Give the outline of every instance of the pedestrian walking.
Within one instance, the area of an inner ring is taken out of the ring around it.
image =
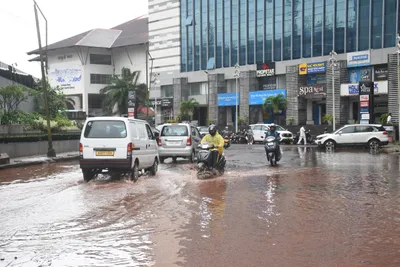
[[[390,124],[391,122],[392,116],[390,112],[387,118],[387,124]]]
[[[302,140],[304,143],[305,146],[307,144],[306,137],[306,131],[304,127],[303,125],[300,129],[300,136],[297,144],[300,144]]]

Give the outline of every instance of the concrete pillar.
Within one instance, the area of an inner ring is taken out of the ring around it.
[[[173,93],[174,97],[173,108],[173,113],[175,119],[180,112],[180,104],[183,100],[187,100],[188,91],[189,91],[188,79],[185,77],[181,78],[174,78],[173,81]]]
[[[392,122],[398,124],[399,118],[399,113],[400,111],[398,107],[398,92],[399,94],[398,85],[398,73],[397,58],[397,54],[389,54],[388,57],[388,109],[388,113],[392,113]]]
[[[306,124],[309,125],[314,125],[313,116],[313,103],[312,99],[308,99],[306,100],[307,112],[307,119]]]
[[[232,126],[233,126],[232,113],[232,109],[236,108],[234,107],[227,107],[226,112],[226,117],[227,125]]]
[[[240,74],[239,84],[240,100],[240,110],[239,115],[241,119],[246,119],[246,117],[248,121],[249,115],[249,92],[254,91],[256,91],[258,87],[258,82],[256,76],[256,71],[241,71]]]
[[[293,125],[298,125],[299,123],[299,114],[298,109],[299,105],[298,90],[299,84],[298,65],[293,65],[295,66],[287,66],[286,69],[286,83],[287,97],[287,101],[286,120],[293,119]]]
[[[225,92],[226,90],[226,83],[224,74],[220,74],[219,73],[215,74],[208,74],[208,122],[212,121],[215,125],[218,125],[218,122],[219,118],[218,113],[217,96],[218,92]]]

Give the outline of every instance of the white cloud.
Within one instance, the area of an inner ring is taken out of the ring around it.
[[[56,42],[91,29],[96,28],[109,28],[113,27],[137,17],[147,14],[148,7],[147,0],[114,0],[110,1],[88,0],[70,0],[66,1],[58,0],[36,0],[47,19],[48,23],[48,40],[49,44]],[[8,64],[17,63],[19,69],[40,78],[40,65],[36,62],[28,62],[28,60],[34,56],[28,56],[26,52],[36,49],[38,45],[36,28],[33,4],[33,0],[18,0],[6,1],[2,0],[0,11],[1,24],[0,33],[0,60]],[[45,41],[44,20],[40,18],[41,27],[42,45]]]

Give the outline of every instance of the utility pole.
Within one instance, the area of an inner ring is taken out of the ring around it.
[[[235,97],[236,95],[235,112],[235,131],[237,134],[238,130],[238,117],[239,119],[238,112],[239,101],[238,84],[238,80],[240,76],[240,66],[237,62],[234,66],[235,70],[234,76],[236,81],[236,92]]]
[[[400,139],[400,57],[400,36],[398,33],[396,38],[397,54],[397,79],[398,87],[397,86],[398,93],[397,91],[398,97],[398,123],[399,141]],[[396,133],[395,131],[394,133]]]
[[[48,145],[48,149],[47,156],[50,157],[56,157],[56,153],[53,147],[51,130],[50,121],[49,111],[48,100],[48,93],[46,75],[45,76],[44,60],[43,51],[41,43],[41,39],[39,23],[38,14],[38,9],[45,20],[46,22],[46,51],[47,49],[47,20],[40,8],[37,4],[35,0],[33,0],[34,4],[34,8],[36,24],[38,39],[39,50],[40,56],[41,69],[42,79],[42,89],[44,93],[44,100],[46,115],[47,125]]]
[[[333,127],[333,131],[337,130],[336,129],[336,125],[335,106],[335,69],[337,66],[337,62],[336,58],[337,54],[333,49],[330,53],[330,62],[332,70],[332,98],[333,108],[332,113],[333,121],[332,123]]]

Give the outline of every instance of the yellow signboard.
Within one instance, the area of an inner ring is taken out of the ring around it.
[[[307,75],[307,63],[301,63],[303,64],[299,64],[299,75]]]

